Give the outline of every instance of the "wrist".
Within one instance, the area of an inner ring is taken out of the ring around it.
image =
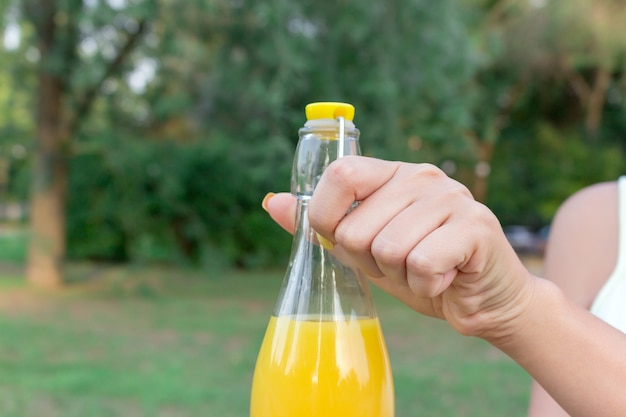
[[[489,316],[483,319],[490,324],[485,327],[486,331],[478,336],[508,354],[507,350],[519,343],[519,339],[524,337],[526,331],[535,319],[534,317],[538,294],[536,293],[542,291],[541,287],[544,280],[536,277],[524,269],[518,280],[514,281],[501,296],[498,301],[499,307],[490,309]]]
[[[519,363],[523,365],[528,361],[532,361],[532,354],[536,351],[533,344],[541,342],[541,334],[545,328],[546,318],[554,318],[563,313],[566,300],[560,289],[553,282],[528,274],[529,279],[523,294],[520,294],[519,300],[515,303],[516,311],[510,314],[510,319],[503,322],[500,331],[490,338],[485,338],[489,343],[501,350]]]

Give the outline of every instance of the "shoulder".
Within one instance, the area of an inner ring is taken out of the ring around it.
[[[618,190],[618,185],[616,181],[607,182],[599,183],[586,187],[575,193],[564,202],[557,213],[555,220],[562,218],[569,219],[572,217],[584,216],[590,214],[599,214],[608,211],[617,214]]]
[[[580,304],[588,308],[595,296],[615,267],[617,256],[619,231],[618,186],[616,181],[593,184],[578,191],[565,201],[557,212],[552,225],[546,251],[544,276],[556,282],[571,297]]]
[[[617,181],[594,184],[584,188],[574,194],[565,201],[556,213],[551,229],[551,240],[563,245],[567,245],[567,239],[581,239],[572,241],[571,245],[577,243],[584,247],[595,246],[596,241],[590,238],[597,239],[608,234],[617,237],[618,233],[619,196]]]

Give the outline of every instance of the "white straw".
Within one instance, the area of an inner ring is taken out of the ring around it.
[[[344,156],[345,150],[345,145],[344,143],[345,139],[345,135],[344,131],[345,127],[345,121],[343,116],[339,116],[338,118],[339,124],[339,128],[338,149],[338,153],[337,158],[340,158]]]

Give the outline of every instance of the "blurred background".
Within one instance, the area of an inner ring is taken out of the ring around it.
[[[340,100],[354,104],[364,155],[435,164],[467,186],[498,215],[512,243],[536,268],[554,211],[565,198],[587,184],[615,179],[626,171],[626,2],[622,0],[389,0],[345,0],[330,2],[307,0],[1,0],[0,15],[0,416],[246,416],[250,381],[256,355],[287,260],[291,240],[259,207],[267,191],[288,191],[292,157],[307,102]],[[397,415],[461,416],[524,415],[528,377],[510,361],[479,341],[462,339],[437,322],[416,316],[382,294],[375,293],[396,374]]]

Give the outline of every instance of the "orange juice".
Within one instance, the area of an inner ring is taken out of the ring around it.
[[[374,318],[354,319],[343,321],[317,321],[295,320],[291,316],[271,317],[257,361],[252,388],[251,407],[251,417],[394,417],[393,382],[387,353],[378,319]]]

